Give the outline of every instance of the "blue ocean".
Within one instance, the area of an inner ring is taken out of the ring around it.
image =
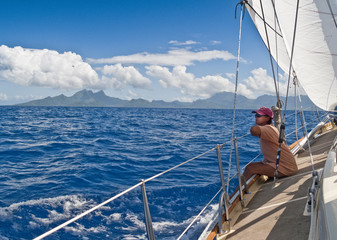
[[[32,239],[60,224],[138,183],[142,179],[146,179],[209,150],[220,144],[228,142],[231,138],[233,114],[233,110],[203,109],[167,109],[56,107],[32,107],[2,106],[0,117],[0,240],[11,239]],[[156,239],[176,239],[221,187],[217,156],[215,150],[145,184]],[[147,239],[141,190],[139,187],[44,239]],[[243,166],[260,153],[258,139],[249,135],[238,140],[240,165]],[[217,210],[219,198],[216,198],[182,239],[196,239]],[[236,110],[235,133],[238,138],[248,133],[255,120],[250,110]],[[230,144],[226,144],[222,150],[222,156],[225,176],[227,179],[230,153]],[[293,111],[289,111],[290,115],[286,120],[286,134],[291,133],[295,128]],[[306,118],[310,128],[317,120],[316,112],[306,111]],[[236,169],[235,156],[233,154],[230,175],[234,175]],[[236,188],[237,181],[230,181],[231,192]],[[297,136],[293,134],[286,139],[290,144]],[[298,138],[304,136],[301,129]]]

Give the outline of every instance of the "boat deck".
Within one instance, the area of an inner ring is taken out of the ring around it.
[[[261,187],[256,193],[254,197],[244,209],[240,216],[232,228],[234,232],[227,236],[226,239],[238,239],[243,240],[247,239],[251,240],[268,239],[272,240],[283,239],[308,239],[310,227],[310,216],[303,216],[307,199],[308,189],[312,184],[312,167],[308,150],[297,154],[296,159],[299,170],[297,174],[293,176],[279,179],[275,185],[273,180],[269,180],[261,186]],[[316,170],[324,167],[324,163],[327,157],[331,144],[337,133],[337,129],[333,130],[323,134],[311,144],[311,148],[313,156],[314,166]]]

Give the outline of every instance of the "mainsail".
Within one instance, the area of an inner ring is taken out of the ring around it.
[[[280,67],[288,74],[289,70],[290,60],[293,46],[292,69],[304,90],[315,105],[324,110],[334,110],[337,105],[337,4],[337,0],[299,0],[299,5],[297,19],[297,23],[295,23],[297,6],[297,1],[293,0],[248,0],[246,6],[255,25],[267,47],[270,46],[270,51],[273,57]],[[295,43],[293,48],[294,32],[295,34]],[[264,21],[266,22],[267,34],[266,33]]]

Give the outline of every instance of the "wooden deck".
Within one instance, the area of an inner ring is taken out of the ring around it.
[[[312,168],[309,154],[307,150],[295,156],[299,170],[297,174],[293,176],[284,178],[278,180],[277,185],[274,185],[274,180],[269,180],[261,186],[247,206],[243,210],[243,211],[231,228],[234,232],[227,236],[226,239],[255,240],[266,239],[273,240],[308,239],[310,224],[310,216],[303,215],[307,199],[308,189],[312,184]],[[337,133],[337,128],[328,132],[324,133],[311,144],[315,169],[322,168],[328,154],[331,144]]]

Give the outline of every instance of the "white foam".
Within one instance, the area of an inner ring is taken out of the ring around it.
[[[75,235],[80,235],[88,233],[100,233],[105,232],[107,231],[107,227],[103,226],[99,226],[95,227],[85,228],[85,226],[81,224],[77,223],[75,223],[75,226],[67,226],[64,228],[66,232],[68,232]]]
[[[120,213],[115,213],[111,214],[109,217],[108,215],[108,219],[107,219],[109,223],[114,222],[121,222],[122,218],[122,214]]]
[[[60,196],[53,198],[46,198],[21,202],[12,204],[9,206],[0,208],[0,217],[3,220],[12,220],[12,228],[18,230],[21,226],[17,225],[17,219],[22,219],[23,217],[30,218],[28,222],[29,223],[28,227],[32,229],[41,228],[41,226],[48,226],[53,223],[67,220],[75,214],[79,212],[83,212],[83,209],[94,205],[96,203],[92,200],[87,200],[79,195],[68,195],[64,196]],[[102,230],[102,226],[97,228],[92,228],[86,229],[82,228],[72,229],[73,232],[78,232],[82,231],[87,232],[97,232]],[[32,207],[42,209],[38,211],[32,211],[35,213],[33,214],[29,212]]]
[[[31,229],[40,228],[40,225],[35,222],[31,221],[29,221],[29,226]]]
[[[0,208],[0,214],[2,210],[3,211],[7,211],[11,212],[18,209],[23,206],[33,206],[50,205],[50,206],[55,208],[55,207],[63,205],[62,202],[65,202],[66,207],[65,209],[66,211],[70,209],[71,207],[74,208],[79,208],[88,203],[89,202],[80,196],[76,195],[66,195],[64,196],[60,196],[52,198],[46,198],[34,200],[28,200],[28,201],[11,204],[9,207],[6,207]],[[90,203],[92,202],[91,200]]]
[[[214,205],[210,205],[210,208],[204,212],[189,230],[182,239],[191,239],[195,238],[194,234],[199,228],[204,226],[211,221],[214,215],[214,214],[218,209],[218,204],[212,204]],[[194,219],[197,216],[193,216],[181,222],[169,221],[153,222],[153,227],[155,232],[165,232],[175,234],[173,233],[177,234],[176,230],[177,230],[178,227],[185,226],[187,227]],[[180,232],[183,232],[184,228],[183,230]]]
[[[139,220],[137,215],[136,217],[136,215],[127,213],[125,219],[130,221],[136,226],[129,226],[125,228],[126,227],[121,228],[124,230],[131,231],[135,231],[139,229],[140,228],[145,229],[145,225],[143,221],[144,220]]]
[[[53,198],[47,198],[15,203],[7,207],[0,208],[0,217],[3,219],[10,218],[17,218],[13,220],[13,229],[19,226],[15,226],[16,220],[22,218],[17,211],[22,211],[28,207],[34,206],[43,210],[38,213],[28,213],[31,219],[29,221],[29,228],[34,229],[39,228],[42,226],[48,226],[54,223],[67,220],[87,208],[96,205],[95,201],[86,199],[79,195],[67,195]],[[140,230],[145,230],[145,224],[143,219],[139,219],[140,216],[127,212],[124,218],[124,213],[114,213],[106,216],[102,213],[102,209],[111,210],[111,208],[107,206],[99,210],[94,212],[95,216],[102,217],[106,224],[117,223],[122,223],[126,221],[132,222],[125,227],[116,227],[130,233],[122,237],[126,240],[139,239],[146,239],[146,234],[140,235],[134,235],[129,232],[136,232]],[[187,226],[193,221],[194,216],[181,222],[171,221],[166,220],[153,222],[153,226],[155,233],[167,233],[178,236],[177,229],[181,229],[181,233],[183,231],[182,226]],[[107,237],[110,230],[104,226],[98,226],[85,228],[84,225],[75,222],[73,225],[65,227],[65,231],[66,231],[74,235],[80,235],[84,239],[87,233],[106,233]],[[190,239],[195,238],[194,233],[209,222],[218,208],[218,204],[212,204],[209,208],[194,224],[190,230],[185,235],[182,239]],[[0,235],[0,239],[8,240]],[[165,209],[159,209],[160,212]]]
[[[140,240],[147,239],[146,236],[146,234],[142,234],[144,235],[135,235],[137,236],[133,235],[125,235],[123,236],[123,240]]]

